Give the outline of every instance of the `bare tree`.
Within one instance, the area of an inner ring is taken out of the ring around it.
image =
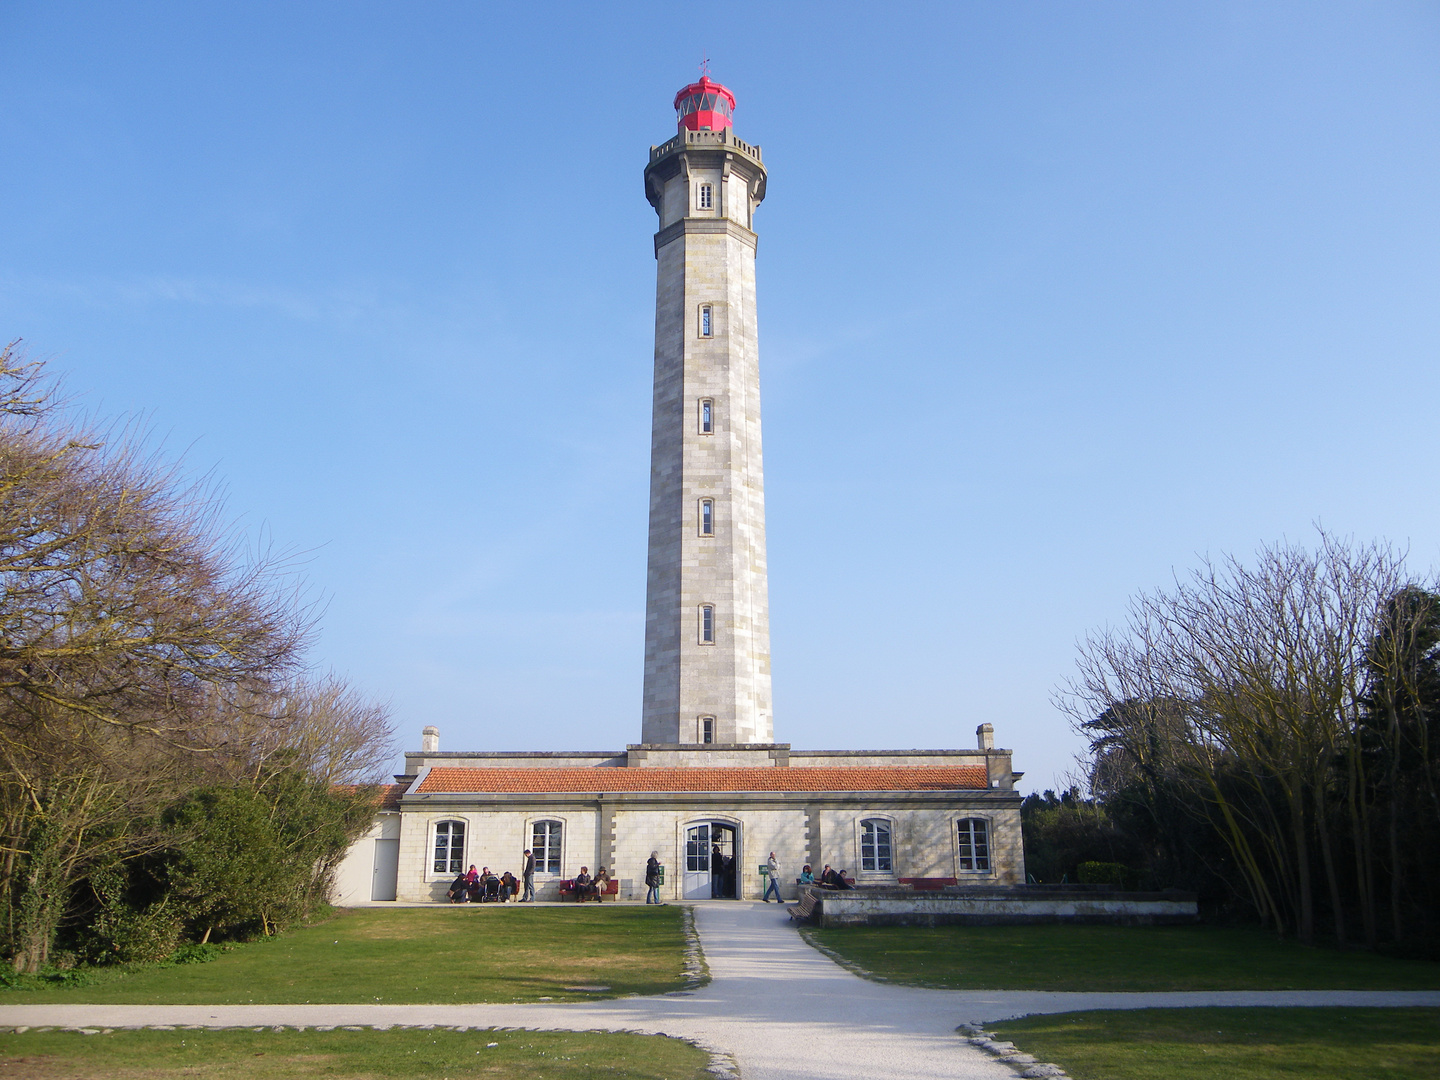
[[[304,674],[285,683],[215,699],[213,743],[223,746],[238,772],[253,784],[278,763],[303,771],[323,783],[348,785],[378,783],[386,779],[393,733],[388,704],[369,699],[333,672],[317,679]]]
[[[1138,770],[1157,770],[1187,785],[1214,813],[1261,917],[1309,942],[1315,934],[1316,889],[1325,889],[1338,938],[1346,936],[1341,877],[1329,812],[1336,783],[1336,765],[1355,747],[1372,666],[1373,642],[1388,599],[1406,584],[1402,558],[1384,544],[1350,545],[1321,532],[1318,551],[1287,544],[1263,548],[1250,566],[1232,558],[1209,562],[1170,590],[1142,594],[1132,601],[1127,626],[1090,635],[1080,647],[1079,671],[1059,697],[1096,751]]]
[[[0,846],[0,898],[16,970],[36,970],[45,962],[71,881],[95,860],[144,847],[132,825],[159,801],[231,761],[252,761],[259,746],[286,746],[321,779],[354,779],[365,773],[365,755],[389,748],[385,709],[368,705],[333,679],[305,688],[301,655],[313,621],[291,581],[271,562],[249,557],[220,520],[218,502],[205,487],[183,483],[174,470],[146,452],[132,430],[101,433],[71,425],[38,366],[27,362],[13,343],[0,352]]]

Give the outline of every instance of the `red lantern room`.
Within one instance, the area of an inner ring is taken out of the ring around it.
[[[703,74],[699,81],[685,87],[678,92],[674,100],[679,130],[722,130],[731,127],[735,98],[729,89]]]

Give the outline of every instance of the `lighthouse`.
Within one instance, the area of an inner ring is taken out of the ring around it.
[[[649,744],[769,744],[773,739],[755,264],[757,241],[753,218],[766,193],[766,175],[760,148],[738,139],[731,128],[736,99],[728,88],[705,76],[676,94],[677,134],[652,149],[644,175],[646,196],[659,217],[654,242],[657,274],[642,743]]]
[[[336,898],[443,902],[455,875],[467,864],[502,866],[521,849],[533,855],[538,899],[574,897],[570,873],[582,864],[612,867],[611,884],[621,898],[637,899],[651,855],[669,869],[660,888],[662,899],[760,899],[768,881],[754,870],[772,850],[783,867],[852,867],[860,884],[897,887],[907,882],[1018,886],[1026,880],[1018,794],[1010,750],[995,749],[991,722],[979,725],[975,750],[799,750],[773,740],[756,305],[754,214],[766,194],[761,151],[733,135],[734,94],[706,76],[676,94],[677,134],[650,151],[644,190],[658,216],[652,450],[642,742],[617,751],[441,751],[438,728],[430,725],[381,803],[370,833],[354,845],[337,874]]]

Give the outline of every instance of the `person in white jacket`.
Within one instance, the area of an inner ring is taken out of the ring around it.
[[[770,894],[773,889],[777,903],[783,903],[778,887],[779,869],[776,853],[772,851],[768,859],[768,870],[766,890],[762,898],[764,902],[768,903]]]

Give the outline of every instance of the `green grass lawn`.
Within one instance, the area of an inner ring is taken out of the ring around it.
[[[354,1080],[437,1080],[467,1077],[523,1077],[535,1080],[703,1080],[709,1056],[688,1043],[666,1037],[613,1033],[417,1030],[388,1031],[254,1032],[249,1030],[123,1031],[93,1035],[54,1031],[0,1035],[0,1076],[24,1077],[28,1080],[162,1080],[170,1078],[241,1078],[257,1080],[320,1077]]]
[[[1090,1012],[1028,1018],[992,1025],[991,1030],[1038,1059],[1063,1066],[1075,1080],[1418,1080],[1440,1077],[1440,1009],[1280,1008],[1193,1008]]]
[[[155,1004],[532,1002],[545,997],[560,1001],[664,992],[683,988],[684,937],[681,907],[534,907],[506,906],[353,910],[275,938],[238,947],[208,963],[99,972],[90,985],[59,986],[31,983],[25,989],[0,990],[0,1003],[114,1003]],[[594,993],[564,989],[576,985],[606,985],[610,990]]]
[[[1040,925],[1030,926],[866,927],[804,930],[809,939],[874,977],[898,983],[956,989],[1119,991],[1245,989],[1440,989],[1440,963],[1309,946],[1281,940],[1260,930],[1203,926],[1143,927]]]

